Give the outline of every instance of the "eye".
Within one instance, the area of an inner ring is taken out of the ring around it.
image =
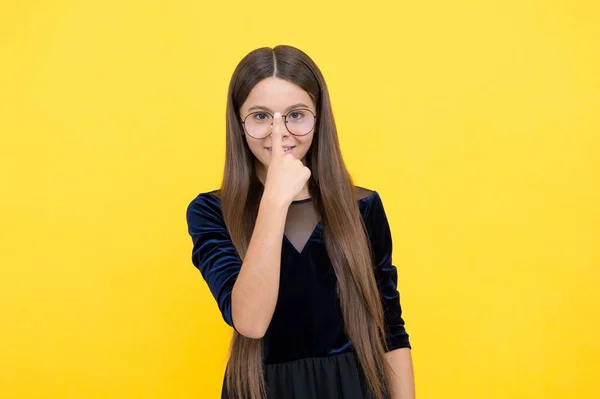
[[[295,110],[297,111],[292,111],[288,114],[288,118],[295,121],[299,120],[303,118],[305,114],[304,112],[300,110]]]
[[[262,112],[258,112],[253,115],[253,119],[254,119],[257,121],[264,121],[268,119],[269,118],[269,114]]]

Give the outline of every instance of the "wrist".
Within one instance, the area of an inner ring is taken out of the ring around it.
[[[265,204],[269,209],[287,209],[292,202],[286,200],[282,198],[282,196],[272,190],[266,189],[265,190],[262,195],[261,204]]]

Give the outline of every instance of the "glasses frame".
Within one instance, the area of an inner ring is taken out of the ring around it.
[[[311,133],[315,129],[316,125],[317,116],[314,112],[309,109],[305,108],[298,108],[291,110],[286,114],[281,114],[287,131],[294,136],[298,137],[302,137],[307,135]],[[254,139],[263,139],[269,137],[272,133],[272,129],[273,125],[274,117],[270,112],[264,111],[256,111],[248,114],[242,121],[242,123],[245,134]],[[267,135],[263,137],[254,137],[247,131],[245,123],[246,119],[252,115],[256,114],[259,113],[264,113],[269,115],[272,119],[270,129],[271,127],[271,132]],[[314,118],[313,127],[306,133],[301,135],[291,132],[288,127],[288,123],[287,116],[292,113],[298,111],[307,111],[311,113]]]

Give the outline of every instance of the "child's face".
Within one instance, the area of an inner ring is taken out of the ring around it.
[[[274,77],[269,77],[256,84],[243,104],[240,109],[241,120],[245,120],[246,140],[251,151],[262,167],[266,170],[271,160],[271,129],[277,129],[281,132],[283,148],[292,147],[290,153],[305,164],[304,158],[311,145],[315,131],[314,127],[316,111],[315,105],[307,92],[289,81]],[[285,126],[283,115],[287,115],[287,127],[296,134],[303,134],[308,131],[310,133],[300,136],[291,134]]]

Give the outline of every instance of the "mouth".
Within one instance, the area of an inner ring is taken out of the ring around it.
[[[284,146],[283,149],[284,149],[284,153],[289,153],[296,147],[294,146]],[[265,147],[270,153],[273,147]]]

